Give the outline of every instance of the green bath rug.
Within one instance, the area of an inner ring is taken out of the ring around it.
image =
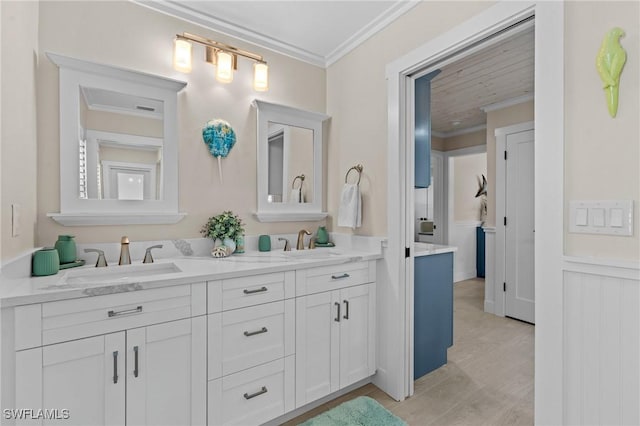
[[[348,401],[307,421],[298,426],[406,426],[405,422],[390,412],[373,399],[364,396]]]

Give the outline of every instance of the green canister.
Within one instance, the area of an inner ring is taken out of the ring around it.
[[[58,251],[55,247],[46,247],[34,252],[32,260],[32,276],[44,276],[56,274],[59,270],[59,264],[60,266]]]
[[[74,236],[70,235],[59,235],[58,239],[55,244],[55,249],[58,251],[60,264],[72,263],[76,261],[76,244],[74,240]]]

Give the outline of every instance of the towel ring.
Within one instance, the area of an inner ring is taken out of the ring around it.
[[[299,188],[301,191],[303,183],[305,179],[305,175],[303,173],[302,175],[296,176],[293,181],[292,184],[292,189],[295,189],[295,184],[296,180],[300,179],[300,188]]]
[[[361,175],[363,170],[363,166],[360,164],[357,165],[350,168],[349,168],[345,176],[345,183],[348,183],[348,179],[349,173],[353,170],[357,171],[358,175],[358,180],[356,184],[359,185],[361,179]]]

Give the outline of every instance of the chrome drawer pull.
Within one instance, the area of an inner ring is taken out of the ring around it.
[[[138,361],[138,352],[139,354],[138,346],[134,346],[133,351],[134,349],[134,368],[133,373],[135,378],[136,377],[137,378],[139,374]]]
[[[244,294],[248,294],[246,295],[253,294],[262,292],[266,292],[268,289],[264,286],[258,289],[250,290],[245,289],[243,290]]]
[[[130,314],[141,313],[143,309],[142,306],[138,306],[135,308],[120,311],[116,311],[112,310],[108,311],[108,317],[113,317],[121,315],[126,315]]]
[[[262,327],[260,330],[251,332],[245,331],[244,330],[244,335],[247,337],[249,337],[267,332],[269,330],[265,327]]]
[[[347,278],[351,276],[347,273],[345,273],[343,274],[338,276],[332,275],[331,278],[335,280],[340,279]]]
[[[341,304],[339,302],[335,302],[334,305],[337,306],[337,315],[335,319],[334,317],[334,321],[339,322],[340,322],[340,310]]]
[[[248,400],[263,394],[268,392],[267,388],[264,385],[260,390],[252,394],[244,393],[244,398]]]
[[[117,370],[117,363],[118,351],[114,351],[113,354],[113,383],[116,384],[117,384],[118,379]]]

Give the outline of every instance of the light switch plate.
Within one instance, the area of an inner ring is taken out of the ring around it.
[[[570,201],[569,206],[569,233],[584,233],[606,235],[629,236],[633,235],[633,200],[607,200],[603,201]],[[583,225],[585,218],[585,210],[587,224]]]
[[[21,229],[21,209],[19,204],[12,204],[12,237],[16,237],[20,235]]]

